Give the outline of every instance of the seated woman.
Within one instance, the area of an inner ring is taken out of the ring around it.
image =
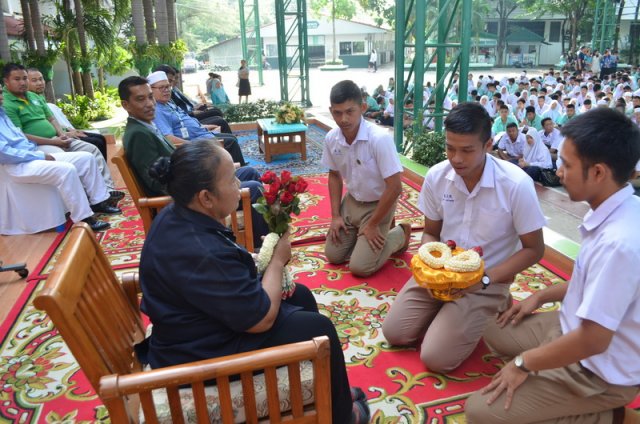
[[[151,175],[165,185],[174,202],[156,217],[144,244],[140,265],[140,281],[143,294],[141,309],[149,316],[154,327],[149,343],[149,363],[154,368],[163,367],[307,340],[324,335],[329,336],[331,347],[332,423],[368,423],[369,411],[364,393],[356,387],[350,390],[341,345],[332,322],[319,313],[313,296],[307,287],[298,284],[294,294],[286,300],[281,300],[283,268],[291,257],[291,246],[286,232],[275,248],[271,262],[263,274],[258,274],[252,256],[243,248],[235,243],[234,234],[224,226],[224,220],[237,206],[240,197],[239,184],[231,157],[224,149],[209,140],[199,140],[178,147],[170,158],[160,158],[150,170]]]
[[[539,132],[532,128],[530,128],[526,135],[526,142],[524,149],[523,157],[518,161],[518,165],[536,182],[542,182],[542,170],[553,168],[551,153],[540,137]]]
[[[212,78],[210,95],[212,104],[224,110],[230,104],[230,100],[227,94],[223,84],[221,80],[221,76],[218,74],[212,73]]]

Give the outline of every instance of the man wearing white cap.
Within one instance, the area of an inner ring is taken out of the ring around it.
[[[238,162],[242,166],[246,165],[242,152],[235,137],[231,134],[215,134],[211,132],[219,127],[212,125],[203,125],[196,119],[190,116],[181,109],[176,106],[171,100],[171,85],[165,72],[161,71],[157,71],[150,74],[147,79],[151,87],[156,104],[156,110],[154,123],[162,134],[169,140],[175,144],[180,144],[186,141],[198,139],[209,139],[218,138],[223,140],[225,149],[230,153],[234,162]]]

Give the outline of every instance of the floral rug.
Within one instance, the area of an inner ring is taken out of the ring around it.
[[[391,258],[379,272],[368,278],[355,278],[346,267],[328,264],[323,253],[322,231],[317,228],[327,225],[327,191],[322,176],[309,176],[311,190],[303,207],[303,214],[294,222],[297,240],[291,262],[292,272],[295,280],[310,287],[317,299],[322,313],[331,318],[341,338],[351,384],[362,387],[368,396],[374,423],[464,423],[464,402],[468,395],[486,384],[502,364],[481,343],[470,358],[451,374],[430,373],[422,364],[415,349],[390,347],[381,333],[381,325],[397,293],[411,274],[407,264],[419,245],[420,231],[414,231],[410,250],[401,256]],[[44,285],[46,277],[65,242],[61,235],[44,259],[0,329],[0,423],[82,423],[109,422],[108,414],[47,315],[33,307],[33,299]],[[108,217],[113,228],[97,236],[105,251],[118,273],[136,269],[144,236],[141,225],[129,198],[122,203],[125,213],[119,217]],[[521,300],[534,291],[563,280],[549,264],[537,264],[519,275],[511,289],[516,300]],[[414,220],[416,229],[420,223],[420,213],[413,207],[418,188],[407,183],[405,187],[406,199],[400,202],[398,218]],[[545,310],[557,309],[557,304],[547,304]]]
[[[302,162],[300,154],[285,154],[272,156],[272,162],[266,163],[264,159],[264,154],[259,151],[257,131],[253,130],[236,131],[234,134],[237,138],[245,158],[249,165],[253,167],[261,173],[263,173],[267,170],[271,170],[278,173],[285,169],[291,171],[293,175],[322,173],[328,171],[320,163],[322,155],[323,144],[327,131],[316,125],[309,125],[306,136],[306,160]]]

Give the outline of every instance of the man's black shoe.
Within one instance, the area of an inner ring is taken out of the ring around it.
[[[121,209],[111,205],[110,203],[110,199],[108,199],[95,205],[92,205],[91,208],[95,213],[110,214],[120,214],[122,213]]]
[[[83,222],[87,223],[91,228],[94,232],[103,231],[108,230],[106,229],[110,228],[110,224],[106,222],[98,220],[93,216],[83,219]]]
[[[124,192],[116,190],[112,191],[110,191],[110,198],[107,200],[109,200],[115,204],[124,198],[125,194]]]

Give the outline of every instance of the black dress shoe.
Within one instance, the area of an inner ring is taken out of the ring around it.
[[[110,228],[110,224],[106,222],[98,220],[93,216],[81,220],[84,222],[88,224],[94,232],[103,231],[108,230],[106,229]]]
[[[121,191],[113,190],[115,191],[110,191],[110,198],[107,200],[109,200],[116,203],[123,199],[125,195],[125,193]]]
[[[110,204],[110,199],[108,199],[95,205],[92,205],[91,208],[95,213],[110,214],[118,214],[122,213],[121,209],[120,209]]]

